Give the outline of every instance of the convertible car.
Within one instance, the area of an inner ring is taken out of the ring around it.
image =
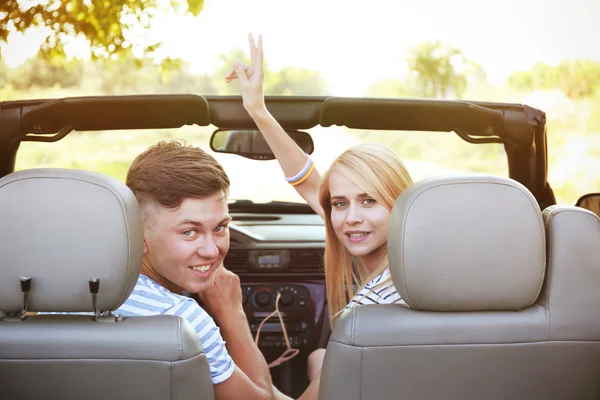
[[[284,393],[294,398],[303,393],[308,384],[306,371],[308,355],[317,348],[326,348],[332,337],[327,310],[323,263],[325,232],[323,221],[303,201],[242,199],[238,197],[231,201],[231,248],[225,260],[225,266],[240,276],[245,311],[251,331],[255,333],[260,322],[274,310],[276,295],[281,294],[280,307],[291,346],[300,350],[299,356],[271,369],[274,384]],[[506,157],[507,177],[532,195],[539,212],[557,203],[547,176],[546,120],[544,112],[526,105],[444,100],[317,97],[292,97],[266,97],[268,109],[307,153],[319,150],[319,142],[305,131],[318,127],[322,135],[338,127],[384,133],[389,131],[442,132],[472,146],[502,146]],[[259,164],[274,158],[237,96],[163,95],[84,97],[0,102],[0,179],[10,177],[14,172],[18,152],[23,142],[40,142],[49,148],[56,142],[78,132],[121,132],[147,129],[167,131],[187,126],[216,127],[208,145],[214,153]],[[0,394],[6,386],[18,399],[24,393],[37,393],[46,398],[56,398],[55,393],[91,398],[118,398],[120,380],[106,382],[107,370],[85,383],[69,381],[68,377],[57,378],[52,360],[29,369],[24,367],[24,360],[61,358],[44,350],[39,354],[26,350],[40,338],[33,334],[4,334],[22,323],[22,332],[36,328],[42,336],[47,325],[35,326],[36,317],[3,309],[6,304],[24,304],[22,312],[27,311],[21,292],[29,293],[27,284],[18,285],[11,273],[12,263],[0,254],[0,380]],[[277,359],[286,348],[282,327],[276,317],[263,326],[258,344],[268,362]],[[0,211],[0,241],[4,241],[14,233],[1,227],[14,225],[13,217]],[[472,398],[518,398],[513,395],[495,393],[488,396],[481,390],[488,382],[479,382]],[[453,377],[451,370],[472,367],[459,359],[448,358],[444,370]],[[593,375],[600,380],[600,354],[585,359],[585,366],[594,369]],[[360,392],[345,392],[336,398],[369,398],[366,379]],[[225,164],[227,172],[238,177],[231,181],[233,191],[237,181],[254,177]],[[100,338],[73,325],[74,332],[93,335],[78,345],[93,347]],[[38,240],[35,224],[28,227],[30,234],[18,236],[19,246],[30,240]],[[431,372],[429,389],[453,384]],[[47,392],[27,392],[37,379],[45,381]],[[569,379],[541,373],[527,379],[547,381]],[[388,392],[385,398],[435,398],[424,396]],[[506,361],[498,374],[523,368]],[[173,388],[159,393],[168,398],[178,398]],[[80,340],[75,333],[63,333],[72,344]],[[76,352],[65,346],[65,358],[77,358]],[[142,338],[150,347],[158,344],[160,339]],[[349,335],[354,335],[349,324],[337,324]],[[35,277],[31,284],[31,302],[36,298]],[[565,385],[588,385],[582,377],[579,382],[565,381]],[[544,363],[562,363],[565,359],[544,358]],[[422,359],[433,357],[431,351],[423,348]],[[480,355],[475,364],[489,362],[485,355]],[[411,365],[397,370],[396,374],[407,374]],[[61,385],[74,385],[71,392],[60,389]],[[263,198],[269,198],[269,188],[262,187]],[[75,251],[64,243],[61,252]],[[168,387],[178,379],[173,371]],[[97,150],[106,150],[99,139]],[[563,391],[557,398],[580,398],[565,396]],[[502,330],[501,320],[493,329]],[[48,385],[51,376],[59,381]],[[375,343],[382,338],[375,335],[372,339]],[[437,360],[436,365],[443,366],[444,360]],[[322,392],[322,398],[335,398]],[[143,374],[130,379],[145,379]],[[102,298],[103,285],[97,295]],[[429,373],[422,369],[419,377]],[[31,375],[20,375],[21,369]],[[413,368],[421,368],[417,361]]]

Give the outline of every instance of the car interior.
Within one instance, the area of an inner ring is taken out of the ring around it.
[[[305,204],[286,202],[257,203],[239,200],[231,203],[231,247],[223,264],[240,277],[244,309],[253,335],[264,318],[274,311],[276,296],[291,347],[300,351],[296,357],[271,369],[273,382],[282,393],[297,399],[308,386],[307,357],[316,348],[327,348],[319,393],[321,399],[542,398],[550,399],[597,398],[600,367],[600,322],[593,315],[600,305],[600,256],[597,244],[600,239],[600,218],[581,206],[557,205],[547,174],[545,112],[522,104],[437,100],[285,96],[266,98],[267,107],[293,139],[310,154],[315,146],[306,130],[316,126],[391,131],[432,131],[453,133],[472,145],[502,144],[506,153],[508,176],[466,174],[418,180],[396,200],[387,241],[393,281],[406,304],[361,306],[345,312],[331,331],[327,309],[323,255],[325,239],[324,221]],[[0,381],[9,398],[128,398],[167,399],[214,398],[203,349],[184,320],[168,316],[125,318],[109,313],[126,300],[139,273],[141,226],[136,200],[122,182],[96,172],[55,168],[15,171],[15,158],[22,142],[57,142],[72,132],[177,128],[185,125],[216,126],[210,145],[216,151],[260,161],[274,158],[244,108],[240,96],[147,95],[86,97],[0,102],[0,369]],[[278,358],[287,348],[280,321],[274,317],[263,324],[258,344],[268,363]],[[93,311],[93,316],[30,315],[42,311]],[[148,382],[141,389],[130,382]]]

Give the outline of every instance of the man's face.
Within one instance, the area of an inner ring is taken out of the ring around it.
[[[151,208],[152,215],[149,216],[149,223],[145,224],[144,232],[145,242],[144,246],[145,262],[164,282],[159,282],[175,293],[185,290],[191,293],[197,293],[210,287],[213,279],[213,275],[222,263],[230,245],[228,225],[231,219],[228,213],[227,199],[220,192],[214,195],[203,199],[188,198],[184,200],[178,209],[173,210],[157,205]]]

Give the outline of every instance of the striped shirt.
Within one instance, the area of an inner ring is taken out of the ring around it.
[[[145,275],[140,274],[135,287],[131,295],[114,313],[125,316],[175,315],[185,319],[189,322],[198,334],[209,364],[213,384],[218,384],[228,379],[233,373],[235,365],[227,350],[219,329],[212,318],[205,312],[194,299],[180,295],[174,294]]]
[[[387,285],[374,290],[380,282],[382,282],[390,276],[389,268],[387,269],[373,279],[358,293],[357,293],[346,307],[347,310],[357,305],[380,304],[395,304],[397,303],[407,305],[398,293],[395,287],[391,281]]]

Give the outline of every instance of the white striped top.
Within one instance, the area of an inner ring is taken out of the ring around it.
[[[346,307],[347,310],[357,305],[378,304],[395,304],[397,303],[407,305],[401,298],[392,282],[390,280],[389,284],[376,290],[373,290],[378,284],[389,277],[390,275],[389,269],[385,269],[382,273],[373,279],[358,293],[357,293]]]
[[[228,379],[233,373],[235,365],[227,350],[219,329],[212,318],[199,305],[194,299],[175,294],[141,273],[131,296],[114,312],[119,315],[128,316],[175,315],[187,320],[196,331],[201,342],[209,364],[213,384],[218,384]]]

